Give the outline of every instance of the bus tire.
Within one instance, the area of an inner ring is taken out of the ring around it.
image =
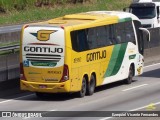
[[[95,90],[96,82],[94,75],[91,75],[90,80],[90,81],[87,86],[87,92],[86,90],[87,94],[88,95],[92,95],[93,94]]]
[[[86,90],[87,84],[86,83],[86,79],[87,78],[83,77],[81,89],[78,93],[78,97],[82,98],[83,97],[86,95]]]
[[[133,80],[134,73],[134,69],[132,65],[131,65],[129,69],[129,71],[128,78],[123,81],[127,84],[131,84]]]

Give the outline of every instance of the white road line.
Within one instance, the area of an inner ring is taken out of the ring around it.
[[[138,88],[143,87],[149,84],[143,84],[141,85],[140,85],[129,88],[122,90],[123,92],[127,91]]]
[[[146,68],[158,65],[160,65],[160,63],[155,63],[157,64],[147,65],[149,66],[144,66],[144,69],[146,69]]]
[[[144,106],[130,110],[131,111],[135,111],[143,109],[148,107],[148,105]],[[159,105],[160,103],[160,102],[156,102],[158,103],[153,103],[153,105]]]
[[[107,118],[98,119],[101,120],[107,120],[112,118],[114,117],[105,117]]]
[[[144,106],[130,110],[129,109],[129,113],[131,111],[137,111],[148,107],[148,105],[146,105]],[[98,120],[107,120],[115,117],[106,117]],[[153,105],[160,105],[160,102],[156,102],[158,103],[153,103]]]
[[[16,100],[30,96],[34,95],[35,94],[30,94],[28,95],[15,98],[9,100],[1,101],[0,104],[8,102],[15,100]]]
[[[10,99],[10,100],[1,101],[0,104],[12,101],[14,99]]]

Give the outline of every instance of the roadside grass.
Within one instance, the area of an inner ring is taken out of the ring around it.
[[[20,24],[32,22],[42,21],[55,18],[55,17],[62,16],[66,14],[69,14],[83,12],[89,11],[106,10],[121,10],[125,7],[129,6],[132,0],[91,0],[91,2],[87,2],[83,4],[77,3],[79,4],[69,4],[71,3],[52,5],[54,6],[48,7],[36,7],[31,4],[33,4],[33,0],[31,3],[31,0],[28,0],[28,4],[25,6],[27,6],[24,10],[20,10],[18,11],[14,9],[11,9],[11,4],[10,6],[6,4],[10,3],[6,1],[10,1],[11,2],[13,0],[2,0],[6,3],[3,3],[3,5],[5,4],[6,9],[7,7],[7,12],[2,14],[1,12],[0,17],[0,26],[7,25],[16,24]],[[22,0],[18,0],[20,1]]]

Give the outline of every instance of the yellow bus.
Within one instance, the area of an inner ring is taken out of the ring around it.
[[[89,11],[91,12],[80,13],[68,15],[43,22],[28,25],[24,25],[22,29],[22,36],[20,46],[20,86],[21,90],[26,90],[30,91],[35,92],[38,97],[42,97],[46,93],[70,93],[77,92],[80,98],[86,95],[91,95],[94,93],[95,87],[117,81],[122,80],[129,84],[132,82],[132,77],[142,74],[143,70],[143,65],[144,61],[143,54],[143,41],[145,38],[149,39],[149,32],[145,28],[141,28],[141,24],[138,18],[130,13],[111,11]]]

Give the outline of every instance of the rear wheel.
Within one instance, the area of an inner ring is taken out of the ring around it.
[[[82,84],[81,89],[78,93],[78,96],[82,98],[83,97],[85,96],[86,92],[86,81],[85,76],[82,81]]]
[[[87,95],[92,95],[93,94],[95,90],[96,82],[94,75],[91,75],[90,81],[87,86]]]
[[[133,79],[134,74],[134,70],[133,66],[130,66],[129,71],[128,77],[129,78],[125,79],[125,83],[127,84],[131,84]]]

